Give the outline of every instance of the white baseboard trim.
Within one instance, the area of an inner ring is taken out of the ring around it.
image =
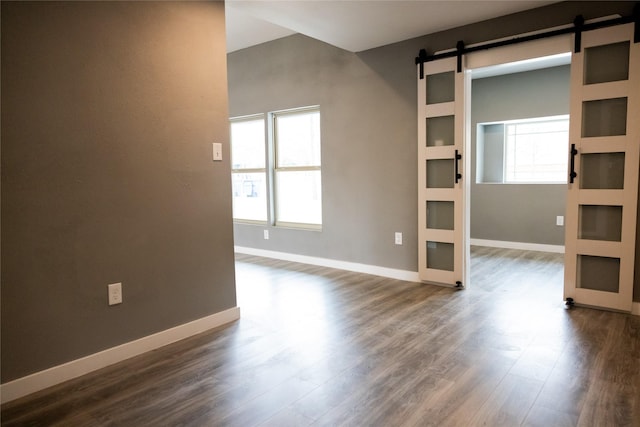
[[[640,302],[634,302],[632,305],[632,312],[630,312],[634,315],[636,315],[640,316]]]
[[[555,245],[541,244],[518,242],[503,241],[479,239],[470,238],[470,245],[499,248],[525,250],[558,253],[564,253],[566,248],[562,245]]]
[[[212,315],[199,319],[96,353],[11,381],[0,386],[0,400],[2,404],[77,377],[141,354],[189,337],[236,320],[240,317],[240,307],[234,307]]]
[[[287,261],[326,267],[379,276],[400,280],[416,282],[420,282],[418,272],[409,271],[389,268],[351,262],[308,256],[282,252],[252,248],[239,246],[235,246],[235,251],[239,253]]]

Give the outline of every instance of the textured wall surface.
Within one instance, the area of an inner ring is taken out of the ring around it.
[[[2,2],[2,382],[7,381],[236,306],[229,162],[211,162],[211,141],[223,142],[228,153],[228,107],[223,2]],[[107,306],[107,283],[123,282],[124,304]]]

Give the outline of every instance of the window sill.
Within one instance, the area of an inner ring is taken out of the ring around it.
[[[477,182],[474,184],[479,185],[566,185],[569,183],[565,182]]]

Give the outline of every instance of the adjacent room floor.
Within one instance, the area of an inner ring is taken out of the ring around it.
[[[640,317],[583,308],[565,309],[562,299],[563,255],[484,248],[472,248],[472,287],[463,291],[319,267],[241,255],[237,256],[238,303],[241,308],[241,320],[2,406],[2,425],[244,426],[428,426],[509,426],[640,425]]]

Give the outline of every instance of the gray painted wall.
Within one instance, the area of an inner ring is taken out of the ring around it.
[[[567,185],[507,184],[477,184],[475,179],[471,181],[470,199],[471,206],[470,229],[471,238],[557,245],[564,245],[564,227],[556,226],[556,215],[565,215]],[[540,70],[473,80],[472,85],[472,110],[471,114],[472,144],[472,177],[476,177],[476,162],[477,154],[475,142],[478,123],[569,114],[569,88],[570,66],[564,66]]]
[[[635,2],[562,2],[537,9],[421,37],[355,54],[341,50],[301,35],[296,35],[228,54],[230,116],[236,116],[316,104],[322,108],[324,226],[322,232],[270,229],[271,240],[263,240],[261,226],[234,225],[236,245],[349,261],[413,271],[417,271],[417,183],[416,146],[417,128],[416,69],[413,61],[420,48],[426,48],[430,53],[454,47],[458,39],[471,44],[571,23],[578,13],[587,19],[617,14],[630,15]],[[394,246],[393,231],[404,232],[404,246]],[[640,274],[636,284],[636,300],[640,300]]]
[[[415,105],[400,94],[356,55],[301,35],[297,35],[229,55],[230,115],[237,116],[319,104],[321,113],[323,197],[323,226],[321,232],[249,225],[235,225],[235,240],[238,245],[411,270],[415,268],[416,227],[417,217],[415,206],[416,185],[414,176],[407,172],[407,168],[415,172],[415,146],[406,143],[415,139]],[[404,246],[394,246],[394,231],[403,231],[405,238]],[[270,240],[263,240],[263,228],[270,228]]]
[[[1,294],[2,383],[236,306],[229,162],[211,163],[211,141],[223,142],[228,153],[228,111],[223,2],[2,2],[2,285]],[[107,306],[107,283],[123,282],[124,304],[111,307]]]

